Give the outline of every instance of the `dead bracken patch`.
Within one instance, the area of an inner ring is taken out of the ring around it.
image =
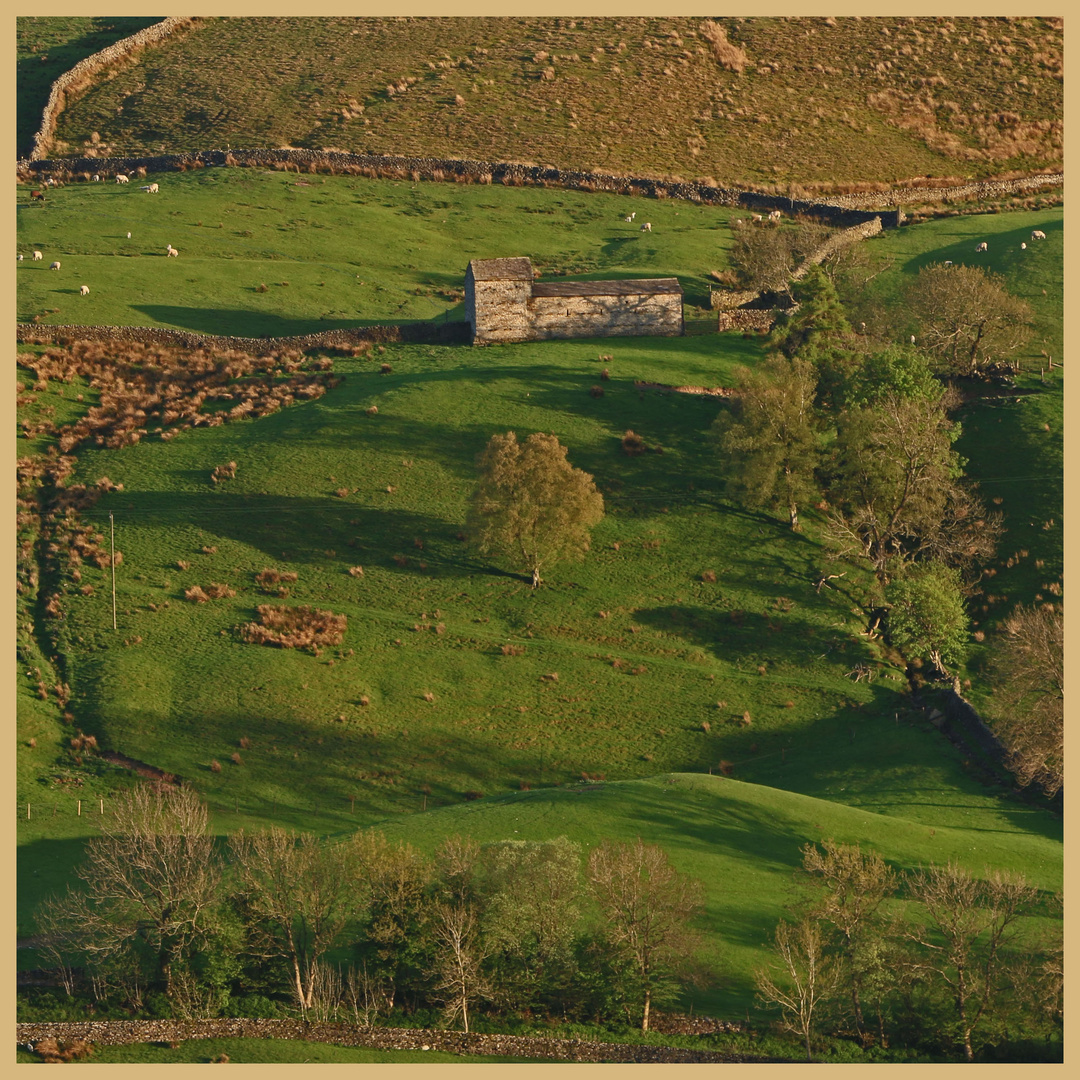
[[[240,636],[245,642],[288,648],[304,649],[318,655],[322,647],[341,644],[347,625],[346,616],[306,606],[259,605],[257,609],[259,621],[248,623],[240,628]]]

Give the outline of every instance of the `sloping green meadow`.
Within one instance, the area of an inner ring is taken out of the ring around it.
[[[607,836],[658,842],[710,888],[708,924],[718,969],[735,973],[700,1004],[729,1011],[747,1004],[752,970],[780,912],[801,844],[814,839],[865,840],[901,866],[955,856],[976,871],[987,865],[1022,869],[1045,890],[1060,882],[1060,821],[980,782],[969,762],[907,705],[902,676],[859,633],[868,584],[855,568],[820,593],[815,586],[827,563],[814,510],[796,536],[775,516],[745,512],[721,497],[722,467],[707,435],[721,401],[635,385],[730,386],[735,366],[762,358],[761,339],[712,334],[664,339],[600,339],[484,348],[391,345],[369,357],[334,361],[345,382],[318,400],[263,417],[112,450],[82,450],[77,481],[123,483],[85,515],[104,528],[112,510],[123,561],[117,576],[118,629],[113,632],[107,575],[84,564],[90,595],[68,591],[61,639],[76,726],[121,753],[189,779],[207,799],[218,834],[273,823],[330,835],[373,823],[426,849],[454,830],[485,839],[567,835],[591,844]],[[164,176],[158,197],[107,185],[72,185],[20,213],[20,249],[65,243],[61,274],[20,264],[20,313],[60,306],[51,321],[132,323],[271,335],[452,313],[469,257],[528,253],[541,265],[602,275],[679,275],[690,296],[723,261],[726,211],[561,192],[313,178],[305,188],[285,174],[209,170]],[[584,564],[553,567],[535,593],[521,573],[477,558],[460,537],[478,453],[494,431],[554,432],[604,492],[607,513]],[[20,684],[20,927],[29,930],[34,903],[62,886],[120,772],[92,760],[79,788],[55,780],[74,773],[63,747],[71,734],[34,697],[29,677]],[[284,604],[309,604],[348,616],[344,643],[317,656],[244,644],[238,631],[270,597],[255,580],[264,567],[297,574]],[[945,220],[891,233],[873,245],[906,245],[908,263],[960,243]],[[54,385],[38,399],[66,417],[91,404]],[[183,599],[186,588],[226,583],[236,595],[198,605]],[[1056,387],[1002,410],[1054,409]],[[628,458],[619,441],[632,428],[652,449]],[[84,267],[111,278],[78,298]],[[630,208],[654,225],[650,236],[621,221]],[[233,460],[236,478],[212,485],[212,468]],[[1026,229],[1043,227],[1056,245],[1045,215],[1024,215]],[[850,677],[862,662],[876,671],[873,683]],[[179,260],[157,255],[169,241],[182,250]],[[1019,229],[1002,214],[979,223]]]
[[[708,273],[726,266],[729,209],[627,197],[534,188],[385,181],[225,167],[133,177],[129,184],[77,183],[49,192],[45,206],[28,203],[29,187],[19,188],[18,250],[25,255],[18,274],[19,321],[41,316],[41,323],[159,326],[209,333],[260,337],[309,333],[368,322],[463,318],[464,273],[470,259],[529,254],[540,273],[611,277],[679,277],[689,303],[708,307]],[[158,181],[159,194],[141,192],[139,186]],[[165,256],[168,244],[180,251],[176,259]],[[42,251],[42,261],[31,261],[31,250]],[[47,270],[53,260],[61,261],[60,272]],[[639,231],[645,220],[653,226],[651,234]]]

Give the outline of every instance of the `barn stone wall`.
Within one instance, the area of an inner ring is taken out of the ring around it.
[[[466,275],[466,317],[474,331],[473,343],[480,344],[532,340],[529,307],[531,281],[509,279],[484,281],[474,284],[470,273]]]
[[[528,340],[538,340],[606,336],[677,336],[683,332],[683,296],[679,294],[643,294],[639,295],[556,296],[534,296],[528,302],[529,324]]]

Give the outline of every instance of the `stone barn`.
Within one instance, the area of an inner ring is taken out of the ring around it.
[[[466,272],[465,291],[466,318],[471,325],[473,344],[603,336],[676,336],[684,333],[682,288],[676,278],[572,282],[537,282],[530,259],[523,257],[471,261]]]

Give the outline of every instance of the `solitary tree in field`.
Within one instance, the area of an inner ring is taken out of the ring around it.
[[[567,450],[554,435],[536,433],[520,444],[514,432],[493,435],[479,459],[480,482],[471,500],[466,527],[475,546],[483,554],[495,554],[532,573],[533,588],[540,584],[542,568],[559,561],[583,558],[590,545],[590,529],[603,518],[603,499],[593,482],[592,476],[571,466],[566,458]]]
[[[813,405],[817,374],[807,361],[775,356],[766,361],[761,372],[740,372],[740,391],[729,409],[720,414],[713,426],[723,452],[726,485],[746,505],[780,504],[787,510],[792,530],[798,528],[798,505],[815,492],[814,470],[818,460],[817,423]]]
[[[974,374],[985,365],[1006,360],[1030,335],[1031,310],[1027,303],[1005,291],[1003,278],[974,266],[933,264],[923,268],[908,291],[908,302],[920,326],[920,345],[938,359],[946,371],[958,374]]]
[[[998,664],[1000,677],[998,704],[1004,711],[996,730],[1009,751],[1008,763],[1021,783],[1038,783],[1049,796],[1055,795],[1063,786],[1063,712],[1064,692],[1063,613],[1059,606],[1047,604],[1039,607],[1018,606],[1004,622],[1004,639],[1001,643]]]
[[[657,846],[644,844],[640,838],[634,844],[619,844],[607,841],[591,853],[588,863],[588,878],[606,925],[604,933],[612,950],[633,973],[636,991],[643,1008],[642,1030],[648,1030],[652,1000],[671,989],[673,977],[691,957],[695,941],[689,922],[701,909],[702,893],[700,883],[679,873],[671,864],[665,852]]]

